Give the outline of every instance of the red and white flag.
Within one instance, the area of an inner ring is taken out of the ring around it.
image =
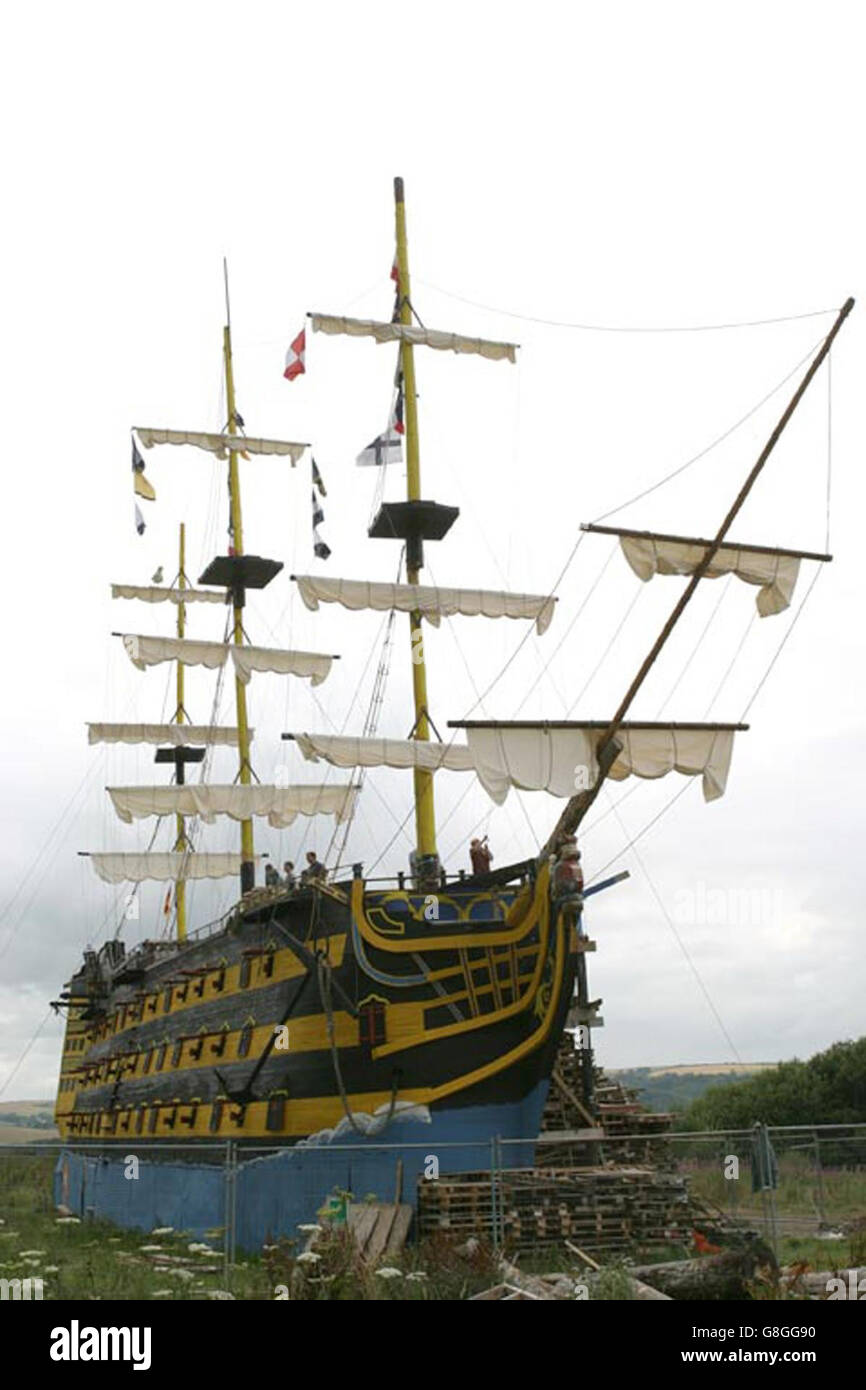
[[[283,375],[287,380],[291,381],[301,374],[305,373],[305,329],[304,327],[292,342],[286,357],[286,363]]]

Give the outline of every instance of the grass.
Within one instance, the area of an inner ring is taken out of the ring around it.
[[[157,1234],[126,1230],[100,1221],[77,1222],[58,1218],[51,1191],[55,1155],[32,1150],[0,1154],[0,1278],[42,1278],[45,1300],[144,1300],[201,1301],[216,1297],[269,1301],[279,1296],[293,1300],[438,1301],[465,1299],[501,1281],[497,1253],[485,1240],[459,1240],[443,1233],[406,1247],[397,1259],[374,1270],[361,1260],[345,1228],[327,1228],[319,1232],[299,1231],[294,1241],[281,1239],[255,1256],[244,1256],[227,1271],[223,1262],[221,1230],[209,1234],[206,1253],[188,1248],[201,1242],[181,1230]],[[789,1231],[780,1239],[780,1263],[802,1262],[814,1269],[838,1269],[866,1261],[866,1234],[853,1232],[841,1242],[816,1239],[816,1215],[810,1204],[809,1173],[784,1172],[777,1199],[780,1216],[802,1220],[805,1229]],[[627,1265],[686,1258],[691,1252],[678,1245],[637,1251],[627,1260],[611,1256],[592,1298],[619,1300],[628,1297]],[[852,1219],[866,1210],[866,1175],[841,1170],[823,1175],[828,1209]],[[517,1263],[526,1274],[559,1270],[580,1281],[580,1273],[567,1253],[548,1250],[525,1253]],[[716,1200],[727,1195],[716,1165],[703,1165],[692,1173],[693,1187]],[[303,1251],[310,1234],[314,1240],[311,1259]],[[760,1215],[760,1197],[753,1200]]]

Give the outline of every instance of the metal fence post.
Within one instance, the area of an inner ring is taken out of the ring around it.
[[[813,1129],[813,1143],[815,1158],[815,1168],[817,1183],[819,1217],[822,1224],[827,1225],[826,1202],[820,1151],[820,1139],[817,1131]]]
[[[490,1146],[491,1150],[490,1167],[491,1213],[491,1223],[492,1241],[494,1250],[498,1249],[497,1191],[497,1143],[495,1137],[491,1137]]]

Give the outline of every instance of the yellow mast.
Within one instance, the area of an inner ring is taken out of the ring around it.
[[[180,943],[186,941],[186,914],[185,881],[178,878],[175,889],[175,897],[177,938]],[[179,659],[177,665],[176,683],[177,702],[175,722],[182,724],[185,718],[184,705],[184,665]],[[180,522],[179,533],[179,562],[178,587],[183,590],[188,586],[185,571],[185,524]],[[183,815],[176,814],[176,838],[175,851],[182,853],[186,848],[185,824]],[[183,639],[185,632],[185,603],[181,601],[177,606],[177,637]],[[179,758],[176,762],[177,782],[184,782],[184,763]]]
[[[409,501],[421,500],[419,443],[414,355],[414,347],[404,340],[401,345],[401,365],[403,374],[407,468],[407,497]],[[414,769],[414,787],[417,853],[420,857],[437,856],[433,774],[427,770]],[[415,719],[414,738],[429,741],[427,681],[420,613],[416,611],[410,614],[410,631]],[[394,180],[400,323],[411,324],[410,282],[403,179],[399,177]],[[419,583],[419,570],[406,565],[409,584]]]
[[[237,450],[229,450],[230,527],[233,553],[238,556],[243,555],[243,534]],[[249,735],[245,687],[236,675],[235,681],[239,755],[239,780],[244,785],[251,784],[251,769],[249,751]],[[248,819],[241,822],[241,890],[246,893],[254,886],[255,870],[252,820]],[[235,435],[237,428],[230,327],[229,321],[224,329],[224,352],[226,391],[228,415],[228,434]],[[237,588],[234,594],[234,618],[233,639],[236,645],[243,645],[243,609],[237,602],[239,595]]]

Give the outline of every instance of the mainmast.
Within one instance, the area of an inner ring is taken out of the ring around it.
[[[419,440],[413,343],[403,339],[400,352],[404,391],[407,470],[407,500],[411,503],[421,501]],[[437,858],[433,772],[417,767],[413,770],[417,853],[419,860]],[[426,668],[420,610],[410,612],[410,634],[415,721],[412,736],[418,741],[430,741]],[[403,179],[397,176],[394,181],[399,309],[399,323],[409,326],[412,318],[411,297]],[[418,535],[407,542],[407,576],[409,584],[417,584],[423,563],[423,539]]]
[[[231,554],[236,557],[243,556],[243,533],[237,450],[229,448],[229,479]],[[242,785],[249,785],[252,779],[249,746],[249,732],[245,685],[236,672],[235,684],[239,758],[239,779]],[[227,321],[224,330],[224,362],[228,418],[227,433],[233,436],[237,434],[238,424],[236,409],[232,356],[227,270],[224,265],[226,277],[226,297]],[[251,818],[241,821],[241,892],[246,892],[254,887],[255,873],[253,826]],[[243,645],[243,589],[236,585],[233,590],[233,641],[236,646]]]

